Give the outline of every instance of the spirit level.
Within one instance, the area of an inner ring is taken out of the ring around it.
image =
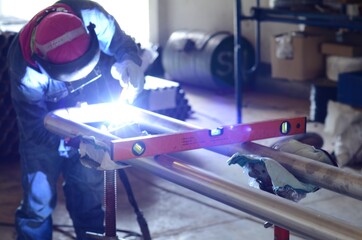
[[[281,136],[298,134],[306,132],[306,117],[297,117],[299,118],[279,119],[252,123],[231,125],[220,127],[213,129],[199,129],[190,131],[168,134],[152,135],[121,139],[111,141],[112,157],[113,161],[118,161],[141,157],[146,157],[169,153],[184,151],[202,148],[206,148],[223,145],[233,144]]]

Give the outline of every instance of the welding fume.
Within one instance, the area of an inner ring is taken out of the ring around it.
[[[63,186],[67,209],[72,220],[77,239],[87,239],[85,232],[104,233],[103,188],[103,172],[92,168],[88,168],[81,164],[77,141],[63,138],[48,131],[44,126],[44,116],[55,109],[74,107],[83,101],[89,104],[112,101],[122,95],[131,103],[143,91],[144,77],[140,48],[132,37],[124,32],[112,15],[97,3],[85,0],[75,1],[66,0],[57,2],[36,14],[19,32],[14,39],[8,53],[8,63],[11,80],[11,98],[16,113],[20,137],[19,149],[21,161],[23,198],[15,214],[17,239],[52,239],[52,214],[57,202],[56,184],[61,174],[64,180]]]

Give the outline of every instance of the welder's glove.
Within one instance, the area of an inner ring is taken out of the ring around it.
[[[103,142],[97,140],[93,137],[85,137],[83,136],[80,142],[79,148],[80,158],[81,163],[86,167],[95,169],[100,170],[113,170],[127,167],[130,165],[113,161],[110,156],[110,149],[108,145]]]
[[[247,171],[249,176],[255,179],[261,190],[267,191],[294,201],[298,201],[306,196],[307,193],[318,191],[319,187],[317,186],[299,181],[296,177],[276,161],[270,158],[255,155],[235,153],[228,161],[228,165],[237,164]],[[276,150],[293,154],[315,160],[327,164],[336,166],[334,159],[325,151],[293,139],[288,139],[287,141],[283,140],[272,145],[272,148]]]
[[[69,158],[69,152],[71,151],[71,147],[66,145],[65,142],[65,140],[63,139],[61,139],[58,147],[58,152],[60,156],[67,158]]]
[[[229,165],[233,164],[237,164],[241,166],[245,170],[246,170],[249,176],[255,179],[258,184],[260,189],[274,194],[293,201],[297,202],[305,197],[307,193],[318,191],[319,187],[311,184],[301,182],[291,173],[275,160],[267,157],[263,157],[255,155],[235,153],[228,161]]]
[[[114,78],[120,81],[120,84],[123,89],[122,94],[129,103],[133,103],[138,94],[143,90],[145,81],[144,74],[141,67],[136,64],[130,60],[124,60],[126,61],[118,62],[114,63],[111,68],[111,73]]]

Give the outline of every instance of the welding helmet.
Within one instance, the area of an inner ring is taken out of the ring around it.
[[[94,29],[95,25],[91,23],[85,28],[81,19],[75,15],[67,12],[52,12],[44,17],[37,25],[33,35],[33,58],[41,71],[52,79],[67,82],[79,80],[87,76],[94,68],[97,64],[100,57],[100,52],[98,40]]]

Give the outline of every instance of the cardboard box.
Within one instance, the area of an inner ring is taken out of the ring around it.
[[[271,47],[271,55],[272,77],[275,78],[282,78],[292,80],[309,80],[324,76],[325,70],[325,62],[324,55],[320,51],[321,43],[327,41],[331,41],[331,36],[325,35],[313,35],[300,32],[295,32],[293,33],[287,33],[275,36],[272,38]],[[287,57],[285,58],[278,56],[278,48],[280,44],[276,42],[282,36],[291,36],[291,41],[290,43],[292,51],[291,57]]]
[[[331,38],[335,38],[337,31],[336,29],[332,28],[319,27],[306,25],[300,25],[298,26],[299,31],[300,31],[306,34],[323,35],[327,35],[331,37]]]
[[[323,54],[339,56],[348,57],[355,57],[362,56],[362,46],[354,46],[349,44],[333,43],[322,43],[321,51]]]

